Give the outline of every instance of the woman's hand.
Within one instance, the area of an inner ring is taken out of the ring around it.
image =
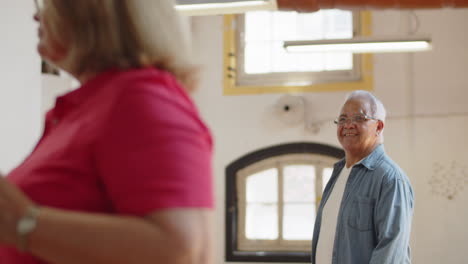
[[[4,176],[0,172],[0,244],[7,244],[12,246],[16,246],[18,239],[16,229],[17,223],[20,218],[24,215],[26,211],[29,207],[34,205],[32,201],[17,187],[6,180]]]

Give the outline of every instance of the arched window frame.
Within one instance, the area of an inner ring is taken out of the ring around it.
[[[246,168],[255,168],[255,164],[263,162],[275,157],[279,157],[287,155],[315,154],[337,159],[344,157],[344,150],[328,145],[315,143],[303,142],[293,143],[278,145],[262,149],[245,155],[234,161],[226,167],[226,211],[225,215],[226,235],[225,237],[226,241],[226,261],[255,262],[309,262],[311,254],[310,250],[304,251],[298,251],[293,248],[283,251],[268,251],[262,250],[253,246],[247,250],[239,248],[240,240],[242,237],[239,233],[244,230],[239,230],[241,216],[242,212],[238,209],[239,195],[239,177],[242,177],[242,170]]]

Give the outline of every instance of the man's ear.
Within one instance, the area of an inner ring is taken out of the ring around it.
[[[377,121],[378,123],[376,129],[376,133],[377,135],[381,134],[384,128],[384,126],[385,126],[383,121],[379,120]]]

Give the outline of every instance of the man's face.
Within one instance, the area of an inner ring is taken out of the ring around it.
[[[359,98],[354,98],[349,100],[343,105],[339,118],[343,119],[347,119],[345,123],[337,126],[337,136],[340,143],[346,152],[347,153],[361,158],[370,153],[378,143],[378,133],[380,133],[379,122],[382,121],[356,118],[366,116],[373,117],[370,111],[370,104],[363,99]]]

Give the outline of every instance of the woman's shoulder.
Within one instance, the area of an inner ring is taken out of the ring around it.
[[[141,118],[145,117],[149,119],[165,120],[164,123],[179,124],[179,126],[190,126],[198,129],[207,130],[199,114],[197,107],[190,97],[172,74],[168,72],[154,68],[144,68],[128,70],[119,72],[108,85],[108,90],[114,90],[116,94],[112,103],[112,112],[129,113],[138,113]]]

